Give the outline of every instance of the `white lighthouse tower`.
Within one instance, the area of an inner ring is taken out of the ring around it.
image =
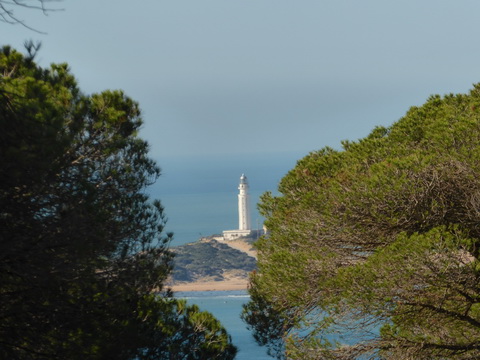
[[[239,192],[238,197],[238,207],[239,225],[238,229],[234,230],[227,230],[223,231],[223,240],[232,240],[237,239],[243,237],[248,237],[252,235],[251,222],[250,214],[249,193],[248,194],[249,187],[247,177],[242,173],[240,180],[238,188]]]
[[[240,181],[238,189],[239,190],[238,199],[239,224],[239,230],[246,230],[251,231],[251,225],[249,197],[248,189],[249,189],[248,185],[247,178],[243,173],[240,178]]]

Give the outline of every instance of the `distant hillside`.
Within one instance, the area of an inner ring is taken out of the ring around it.
[[[213,240],[204,240],[197,242],[176,247],[172,249],[175,254],[175,266],[173,274],[173,282],[192,282],[201,279],[209,279],[217,281],[221,281],[225,279],[225,275],[234,273],[238,276],[247,277],[248,273],[256,269],[256,261],[254,257],[248,255],[244,252],[233,248],[224,243]]]

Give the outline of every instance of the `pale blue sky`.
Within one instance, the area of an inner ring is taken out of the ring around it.
[[[0,24],[1,43],[21,48],[25,39],[41,40],[44,45],[38,59],[44,65],[54,62],[68,62],[84,91],[88,93],[115,88],[124,89],[127,94],[139,102],[144,114],[145,125],[142,134],[152,144],[152,154],[160,160],[180,156],[199,156],[205,158],[212,154],[241,154],[291,152],[304,154],[327,145],[337,147],[342,139],[354,140],[364,136],[376,125],[389,125],[400,118],[411,105],[420,105],[433,93],[467,92],[475,82],[480,81],[480,48],[478,44],[480,4],[479,0],[361,0],[236,0],[144,0],[135,2],[123,0],[65,0],[55,5],[66,10],[45,16],[37,12],[17,11],[17,16],[25,19],[30,25],[48,33],[43,36],[18,26]]]

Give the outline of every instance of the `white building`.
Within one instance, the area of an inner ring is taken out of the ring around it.
[[[240,178],[238,199],[239,228],[241,230],[251,230],[250,204],[249,197],[248,188],[249,190],[247,179],[243,173]]]
[[[247,178],[243,173],[240,178],[238,199],[238,204],[239,226],[237,230],[229,230],[223,231],[224,240],[232,240],[241,237],[251,236],[252,232],[251,225],[250,206],[249,195],[248,191],[249,189]]]

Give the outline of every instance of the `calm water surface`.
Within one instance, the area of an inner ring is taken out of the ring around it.
[[[186,298],[189,303],[198,305],[201,309],[212,313],[218,319],[227,330],[232,337],[232,342],[238,347],[239,351],[236,358],[238,360],[270,360],[274,359],[267,354],[265,348],[256,344],[250,331],[246,329],[246,325],[240,318],[240,314],[242,310],[242,305],[249,301],[249,297],[246,291],[208,291],[204,292],[177,292],[175,297],[182,298]]]

